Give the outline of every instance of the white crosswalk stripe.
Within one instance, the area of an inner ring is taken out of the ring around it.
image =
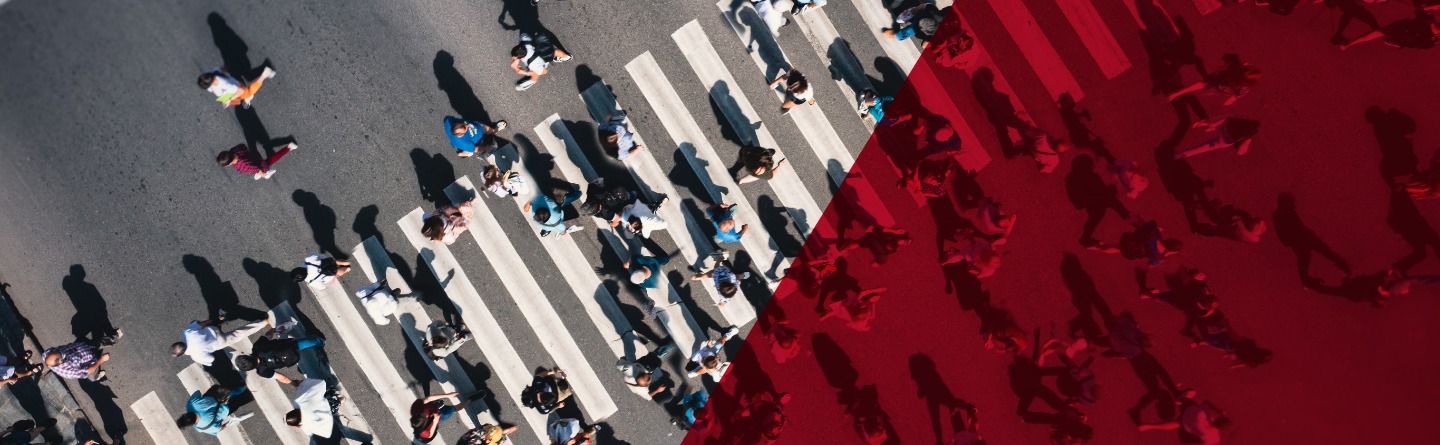
[[[156,393],[152,391],[131,404],[131,410],[155,443],[160,444],[187,445],[188,443],[183,434],[176,428],[173,418],[178,412],[173,413],[166,408],[160,400]],[[222,443],[230,444],[222,438]]]
[[[894,27],[893,17],[881,2],[886,0],[852,0],[850,1],[857,9],[873,35],[887,55],[898,67],[902,72],[908,74],[920,59],[921,55],[920,49],[910,42],[897,40],[883,35],[883,29]]]
[[[1076,31],[1082,42],[1107,79],[1112,79],[1131,68],[1132,64],[1120,47],[1113,34],[1103,21],[1092,3],[1088,0],[1055,0],[1058,7],[1066,17],[1072,28]]]
[[[990,5],[1019,48],[1019,53],[1026,59],[1049,93],[1053,100],[1067,93],[1079,101],[1083,97],[1083,93],[1074,77],[1035,20],[1029,9],[1022,0],[989,0]]]

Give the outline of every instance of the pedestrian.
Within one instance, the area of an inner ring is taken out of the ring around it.
[[[621,372],[623,381],[629,386],[646,389],[650,397],[655,397],[669,389],[669,383],[666,379],[667,373],[662,369],[663,364],[662,360],[675,349],[675,344],[667,344],[660,347],[644,356],[634,360],[623,358],[617,362],[617,367]]]
[[[1219,237],[1250,243],[1259,243],[1262,235],[1268,231],[1268,226],[1265,221],[1233,206],[1228,204],[1216,206],[1211,203],[1205,203],[1209,209],[1207,213],[1211,219],[1210,223],[1197,225],[1194,230],[1197,235]]]
[[[41,437],[41,435],[47,428],[39,425],[33,420],[28,419],[17,421],[0,432],[0,443],[11,444],[29,444],[36,438]]]
[[[1223,105],[1228,106],[1249,93],[1251,88],[1256,84],[1262,75],[1262,70],[1242,61],[1234,53],[1223,55],[1221,68],[1208,76],[1205,80],[1196,82],[1170,94],[1167,98],[1172,102],[1182,96],[1204,90],[1211,90],[1227,97]]]
[[[1177,239],[1163,237],[1163,230],[1154,221],[1150,221],[1137,217],[1133,223],[1135,230],[1123,233],[1118,243],[1114,245],[1107,244],[1092,240],[1085,246],[1090,250],[1098,251],[1109,254],[1119,254],[1128,259],[1137,260],[1143,259],[1148,267],[1158,266],[1168,257],[1179,253],[1183,247],[1183,243]]]
[[[438,361],[443,359],[456,351],[460,346],[473,339],[473,334],[462,325],[450,323],[443,323],[437,321],[430,326],[427,331],[427,338],[423,343],[426,354],[433,360]]]
[[[739,171],[735,178],[740,185],[760,180],[768,181],[772,179],[775,172],[786,164],[786,159],[774,160],[775,149],[770,149],[749,145],[745,145],[740,148],[737,163]]]
[[[245,144],[238,144],[230,149],[219,153],[217,157],[217,164],[222,167],[231,167],[239,173],[252,175],[255,180],[271,178],[277,170],[270,168],[285,155],[298,148],[297,144],[292,142],[287,144],[274,154],[263,160],[250,152]]]
[[[1357,44],[1379,39],[1388,45],[1397,48],[1430,49],[1435,47],[1440,39],[1440,23],[1437,23],[1433,14],[1440,10],[1440,4],[1415,7],[1414,17],[1398,20],[1376,30],[1341,45],[1339,49],[1344,50]]]
[[[1028,336],[1007,311],[991,308],[986,309],[976,308],[981,316],[980,332],[984,341],[983,345],[985,349],[999,354],[1014,351],[1022,351],[1027,349],[1029,344]]]
[[[294,269],[290,272],[292,281],[299,283],[304,282],[314,291],[319,291],[324,289],[351,270],[350,262],[336,259],[318,252],[314,252],[303,260],[301,266]]]
[[[716,231],[715,239],[719,244],[739,242],[748,229],[748,224],[737,224],[734,218],[736,204],[726,204],[722,203],[710,208],[707,212]]]
[[[1380,31],[1382,28],[1375,16],[1362,5],[1360,0],[1324,0],[1325,6],[1341,11],[1341,16],[1335,32],[1330,41],[1334,45],[1344,45],[1350,41],[1344,34],[1351,20],[1358,20],[1370,27],[1371,31]],[[1371,3],[1375,0],[1366,0],[1365,3]]]
[[[1091,406],[1098,400],[1098,382],[1091,366],[1094,360],[1093,355],[1082,361],[1077,361],[1076,356],[1090,347],[1087,339],[1081,337],[1071,344],[1067,345],[1053,337],[1040,349],[1044,350],[1037,362],[1043,367],[1046,358],[1053,355],[1063,364],[1063,372],[1053,372],[1052,368],[1042,368],[1049,370],[1056,376],[1056,388],[1061,395],[1066,397],[1066,403],[1072,407]]]
[[[571,54],[555,45],[550,36],[543,32],[533,35],[522,32],[520,36],[520,43],[513,47],[511,52],[512,60],[511,68],[517,73],[525,77],[520,80],[515,87],[516,91],[525,91],[534,85],[543,75],[547,74],[549,66],[552,62],[556,63],[568,61],[572,58]]]
[[[638,236],[648,239],[654,231],[667,229],[667,221],[655,214],[659,207],[668,202],[668,198],[664,198],[659,204],[653,205],[637,201],[629,204],[610,220],[610,226],[615,227],[624,226],[622,232],[629,237]]]
[[[986,445],[987,443],[978,431],[980,424],[978,417],[978,408],[974,404],[967,407],[950,406],[953,432],[952,440],[944,445]]]
[[[819,319],[823,320],[835,316],[846,322],[848,327],[859,332],[866,332],[871,329],[870,322],[876,317],[876,306],[879,296],[888,289],[882,287],[864,290],[854,294],[846,293],[845,298],[834,301],[822,308]]]
[[[29,350],[25,350],[20,358],[13,358],[0,355],[0,387],[12,384],[43,369],[42,364],[32,364],[29,362],[33,356],[33,351]]]
[[[551,421],[547,429],[547,432],[552,445],[570,445],[589,444],[593,443],[594,437],[601,429],[599,425],[595,425],[588,428],[582,428],[580,420],[571,418],[560,418]]]
[[[1060,163],[1060,154],[1069,151],[1071,144],[1067,141],[1055,139],[1045,132],[1032,124],[1030,124],[1024,133],[1023,143],[1029,150],[1038,170],[1042,173],[1052,173]]]
[[[890,256],[898,252],[902,247],[910,245],[912,241],[907,231],[902,229],[885,227],[880,225],[872,226],[867,233],[855,241],[857,245],[868,250],[872,253],[873,259],[870,263],[871,267],[878,267],[888,262]]]
[[[778,441],[788,420],[784,412],[785,405],[789,403],[792,397],[789,393],[776,393],[768,391],[755,396],[739,415],[743,419],[748,421],[746,431],[741,436],[739,444],[752,445],[772,445]]]
[[[635,255],[630,260],[623,263],[622,266],[625,267],[630,276],[630,281],[643,289],[657,289],[661,287],[661,281],[662,275],[661,266],[668,263],[670,259],[668,256],[662,257],[655,257],[643,255]]]
[[[769,84],[769,88],[773,89],[783,83],[784,100],[780,112],[787,115],[793,106],[808,104],[813,105],[815,101],[807,78],[797,70],[792,69],[788,71],[781,70],[774,81]],[[796,5],[801,4],[801,0],[797,0]]]
[[[293,400],[294,409],[286,413],[284,418],[287,425],[299,428],[307,434],[323,438],[330,438],[334,429],[334,422],[336,414],[343,399],[340,395],[338,389],[330,388],[324,379],[312,378],[292,380],[288,384],[297,388],[296,396]]]
[[[300,354],[303,350],[323,347],[325,341],[321,338],[280,338],[276,335],[277,329],[272,329],[255,341],[249,355],[239,355],[235,360],[236,369],[242,372],[254,371],[258,376],[265,378],[272,378],[282,384],[288,384],[291,379],[278,371],[282,369],[298,365],[301,359]]]
[[[725,371],[729,366],[729,361],[721,362],[718,356],[724,344],[739,334],[739,327],[731,326],[717,339],[706,340],[692,355],[685,368],[688,377],[693,378],[703,375],[709,375],[717,382],[722,378]]]
[[[440,242],[446,245],[451,245],[458,240],[459,236],[468,230],[468,226],[473,217],[473,198],[457,205],[447,205],[439,206],[433,211],[422,215],[422,234],[433,241]]]
[[[176,423],[179,428],[193,427],[196,431],[214,436],[219,435],[224,429],[249,417],[249,414],[243,416],[231,417],[231,409],[228,405],[231,398],[246,393],[246,388],[242,386],[231,390],[218,385],[213,385],[206,392],[194,391],[187,402],[187,412],[176,419]]]
[[[1180,419],[1158,423],[1145,424],[1139,425],[1139,431],[1172,430],[1179,430],[1182,443],[1196,443],[1206,445],[1218,445],[1221,441],[1220,430],[1228,426],[1231,422],[1223,412],[1209,402],[1199,402],[1195,401],[1196,391],[1192,389],[1184,391],[1184,396],[1178,401],[1180,413]]]
[[[192,321],[183,332],[183,340],[172,344],[171,353],[174,358],[183,355],[189,355],[196,363],[207,367],[212,365],[214,361],[214,354],[232,345],[245,339],[270,325],[270,320],[263,320],[251,322],[240,328],[227,332],[221,331],[221,326],[224,319],[222,314],[222,319],[216,320]]]
[[[952,230],[950,235],[942,240],[940,263],[942,267],[953,264],[965,266],[969,272],[979,278],[987,278],[993,275],[1002,264],[1002,255],[989,240],[978,234],[973,227],[963,227]]]
[[[778,36],[780,28],[790,23],[790,19],[782,16],[782,11],[776,8],[774,4],[775,0],[749,0],[755,10],[757,15],[766,25],[774,36]]]
[[[1131,199],[1136,199],[1141,192],[1148,188],[1149,184],[1148,178],[1144,176],[1136,162],[1129,160],[1119,160],[1111,163],[1109,170],[1112,178],[1126,196]]]
[[[599,125],[598,130],[599,139],[606,154],[623,162],[629,159],[633,155],[645,147],[635,141],[635,134],[630,131],[625,116],[607,115]]]
[[[857,111],[862,118],[867,118],[877,124],[889,126],[898,123],[901,119],[898,117],[891,117],[888,121],[886,118],[886,111],[889,105],[895,98],[891,96],[882,96],[872,89],[868,88],[859,93]]]
[[[1110,344],[1110,350],[1103,352],[1101,356],[1110,357],[1118,357],[1128,359],[1133,359],[1145,353],[1145,348],[1150,347],[1150,339],[1148,334],[1143,331],[1131,312],[1126,311],[1120,313],[1114,318],[1106,321]]]
[[[985,239],[993,246],[999,246],[1005,244],[1009,236],[1013,232],[1018,215],[1001,210],[1000,205],[988,196],[979,200],[975,217],[975,229],[978,235]]]
[[[557,188],[551,191],[551,196],[542,194],[524,205],[523,211],[531,214],[533,220],[540,228],[540,236],[544,237],[556,232],[561,236],[583,229],[582,225],[567,226],[564,209],[580,198],[581,194],[579,190],[566,190],[562,188]]]
[[[882,29],[883,34],[900,41],[908,40],[912,37],[927,45],[935,34],[940,23],[948,12],[949,8],[940,9],[932,2],[928,1],[906,9],[899,14],[895,20],[894,27]]]
[[[358,289],[355,294],[360,300],[367,313],[375,324],[381,326],[388,325],[391,321],[391,317],[397,313],[399,304],[402,300],[413,301],[418,297],[414,294],[395,296],[398,290],[392,290],[388,285],[388,280],[383,279],[375,283]]]
[[[479,122],[460,118],[447,116],[444,120],[444,126],[448,134],[451,145],[457,150],[456,154],[463,158],[478,155],[483,158],[499,147],[495,135],[507,127],[507,122],[503,120],[497,122],[492,126],[483,124]]]
[[[681,414],[672,418],[672,424],[683,430],[702,432],[706,430],[710,424],[711,416],[710,410],[703,409],[708,405],[708,392],[701,388],[682,397],[677,404],[676,408]]]
[[[637,194],[627,189],[622,185],[612,185],[607,187],[604,177],[591,181],[587,186],[585,194],[586,200],[581,207],[582,212],[608,221],[622,212],[624,208],[638,199]],[[663,198],[662,204],[666,202]]]
[[[514,197],[519,195],[527,190],[526,184],[518,172],[511,170],[501,171],[498,166],[491,165],[487,165],[482,172],[482,177],[486,190],[496,196],[505,197]]]
[[[823,7],[828,4],[828,0],[793,0],[792,10],[791,11],[792,15],[797,15]]]
[[[701,281],[712,278],[714,287],[721,297],[718,305],[723,306],[738,293],[742,280],[749,279],[751,273],[747,271],[737,275],[734,270],[734,266],[728,261],[728,251],[721,250],[715,254],[715,265],[711,270],[695,275],[690,279],[694,281]]]
[[[422,443],[430,443],[438,434],[439,425],[455,415],[459,411],[464,410],[471,402],[482,399],[488,392],[481,390],[462,400],[457,404],[452,406],[445,403],[445,399],[458,397],[459,393],[452,392],[450,393],[433,395],[415,400],[410,407],[410,423],[413,430],[413,438]]]
[[[954,172],[959,165],[953,157],[946,156],[944,157],[922,159],[914,169],[902,175],[899,185],[911,192],[925,198],[939,198],[948,195],[950,181]]]
[[[525,407],[535,409],[541,414],[547,414],[565,406],[565,402],[573,395],[573,391],[563,371],[559,367],[551,369],[541,369],[535,375],[531,385],[523,389],[521,397]]]
[[[1259,121],[1237,118],[1223,118],[1211,122],[1201,121],[1194,124],[1193,128],[1205,127],[1206,131],[1216,133],[1214,137],[1192,148],[1178,152],[1175,156],[1175,160],[1186,159],[1207,152],[1236,146],[1236,155],[1243,155],[1247,153],[1252,139],[1258,132],[1260,125]]]
[[[938,46],[934,51],[936,61],[942,66],[954,69],[962,69],[968,66],[972,58],[965,55],[975,46],[975,40],[959,23],[958,15],[941,21],[943,26],[937,28],[937,35],[931,39]],[[943,25],[945,21],[953,21],[950,25]]]
[[[517,431],[519,427],[513,426],[506,428],[491,424],[484,424],[476,428],[470,430],[463,434],[457,442],[457,445],[509,445],[512,443],[507,436]]]
[[[241,105],[245,108],[250,108],[252,99],[263,85],[264,81],[273,77],[277,73],[271,67],[265,67],[259,77],[252,82],[247,83],[227,72],[223,66],[201,74],[197,82],[199,87],[216,95],[217,99],[226,108],[236,105]]]
[[[790,321],[777,311],[771,311],[769,329],[765,332],[766,338],[770,344],[772,354],[776,362],[782,364],[791,359],[798,357],[801,351],[800,334],[798,330],[790,327]]]
[[[56,347],[50,348],[42,352],[43,361],[50,371],[62,378],[81,380],[85,379],[97,382],[104,382],[107,378],[106,371],[99,369],[102,365],[110,360],[110,354],[101,351],[96,342],[83,340]]]

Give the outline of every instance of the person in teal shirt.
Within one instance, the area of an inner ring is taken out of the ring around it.
[[[523,210],[531,214],[533,221],[540,226],[542,237],[556,232],[563,235],[579,230],[583,226],[566,226],[563,209],[578,200],[582,194],[578,191],[569,191],[558,200],[549,196],[539,195],[530,203],[526,203]]]
[[[199,432],[212,435],[218,435],[227,425],[226,419],[230,416],[231,410],[228,404],[230,398],[244,393],[247,389],[243,386],[233,390],[227,390],[219,385],[215,385],[202,394],[199,390],[193,393],[187,403],[187,413],[180,416],[177,420],[178,427],[192,426]]]
[[[631,260],[623,264],[627,269],[630,274],[632,283],[646,289],[655,289],[660,287],[661,273],[661,266],[669,262],[669,257],[654,257],[642,255],[635,255]]]
[[[716,230],[716,240],[721,243],[728,243],[739,242],[744,234],[748,229],[748,224],[739,224],[734,220],[735,204],[720,204],[708,210],[709,215]]]

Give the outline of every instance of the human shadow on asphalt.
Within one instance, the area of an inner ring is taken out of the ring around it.
[[[709,175],[707,168],[709,164],[705,159],[695,158],[692,166],[691,157],[686,155],[686,151],[695,152],[692,145],[688,150],[675,150],[672,155],[674,166],[667,175],[666,179],[674,185],[686,188],[691,196],[702,201],[703,206],[707,208],[722,202],[714,202],[717,198],[723,200],[724,196],[730,192],[728,188],[719,186]],[[708,217],[701,210],[696,221],[706,221]],[[714,195],[706,184],[715,186]],[[713,237],[715,233],[707,233],[707,236]]]
[[[433,154],[421,148],[413,148],[410,153],[422,198],[438,207],[450,204],[448,196],[444,189],[457,180],[455,169],[448,155],[442,154]]]
[[[1384,180],[1388,183],[1400,177],[1416,174],[1419,164],[1419,160],[1415,152],[1411,136],[1417,131],[1417,123],[1408,115],[1396,109],[1385,110],[1376,105],[1365,109],[1364,115],[1367,122],[1371,124],[1373,133],[1378,143],[1381,155],[1380,163],[1380,171]]]
[[[270,64],[268,58],[259,66],[253,66],[248,54],[248,45],[228,24],[220,14],[213,12],[207,16],[207,22],[211,29],[213,42],[220,52],[223,65],[229,73],[244,82],[252,81],[258,77],[259,71]],[[250,151],[264,150],[266,157],[274,153],[274,148],[293,141],[293,138],[272,139],[255,109],[235,105],[234,112]]]
[[[1166,190],[1182,207],[1191,232],[1199,232],[1202,228],[1199,219],[1199,212],[1217,204],[1210,197],[1208,191],[1214,185],[1213,181],[1200,176],[1185,158],[1176,159],[1175,154],[1191,128],[1189,117],[1183,110],[1183,104],[1173,103],[1179,119],[1171,134],[1154,149],[1155,168],[1161,182]]]
[[[1070,93],[1063,93],[1058,99],[1060,115],[1063,124],[1067,131],[1067,139],[1074,147],[1091,150],[1096,157],[1112,164],[1116,162],[1116,158],[1108,149],[1103,138],[1097,135],[1090,130],[1086,122],[1091,120],[1091,115],[1089,111],[1078,108],[1075,100]]]
[[[476,391],[486,391],[486,396],[481,399],[487,409],[502,427],[516,425],[512,422],[503,421],[504,408],[498,401],[495,390],[491,386],[490,381],[494,374],[491,368],[483,362],[472,362],[456,352],[453,356],[458,364],[461,372],[471,380]],[[462,397],[468,396],[462,393]]]
[[[1018,399],[1015,413],[1026,423],[1056,424],[1070,408],[1054,390],[1044,384],[1043,378],[1049,376],[1057,376],[1064,372],[1064,368],[1042,366],[1037,359],[1041,348],[1036,347],[1028,354],[1015,350],[1012,363],[1007,367],[1010,388]],[[1047,413],[1030,410],[1037,400],[1051,407],[1056,413]],[[1038,329],[1036,335],[1038,341]]]
[[[1440,259],[1440,234],[1430,224],[1412,199],[1409,193],[1402,187],[1393,187],[1390,192],[1389,209],[1386,220],[1389,227],[1406,242],[1411,249],[1410,253],[1395,263],[1393,267],[1402,272],[1406,272],[1426,259],[1428,250],[1433,250],[1437,259]]]
[[[868,76],[871,84],[878,94],[885,95],[898,95],[900,91],[904,88],[907,75],[903,67],[901,67],[892,59],[887,56],[881,56],[875,58],[873,62],[873,66],[880,75],[879,78]]]
[[[1085,339],[1092,345],[1109,346],[1108,336],[1101,327],[1113,325],[1115,316],[1107,302],[1098,290],[1092,277],[1083,267],[1077,255],[1068,252],[1063,255],[1060,267],[1062,280],[1071,295],[1071,303],[1078,310],[1078,315],[1069,321],[1068,332]],[[1096,314],[1100,317],[1099,322],[1095,318]]]
[[[430,268],[430,264],[422,253],[415,257],[415,266],[413,274],[408,277],[404,276],[409,270],[405,261],[393,253],[391,257],[402,276],[410,283],[413,292],[419,293],[419,301],[427,305],[434,306],[442,311],[442,319],[449,323],[464,324],[460,311],[444,291],[445,287],[454,276],[453,269],[444,280],[439,279]]]
[[[844,409],[848,417],[852,419],[854,429],[858,435],[877,430],[888,432],[888,437],[882,442],[875,442],[868,437],[860,436],[869,443],[893,444],[901,442],[896,429],[890,423],[888,415],[880,404],[878,391],[876,385],[859,386],[859,374],[848,354],[829,334],[817,333],[812,336],[812,350],[827,383],[837,391],[837,400]]]
[[[724,333],[728,327],[714,317],[707,311],[701,309],[697,302],[700,295],[703,291],[697,290],[696,286],[691,284],[708,285],[703,281],[690,281],[688,276],[674,269],[666,273],[666,279],[674,289],[681,302],[700,328],[700,332],[696,332],[697,341],[703,341],[707,338],[713,338]],[[684,327],[683,322],[677,324]],[[729,343],[724,346],[731,346]]]
[[[420,389],[422,398],[432,395],[430,384],[436,380],[431,369],[432,364],[429,358],[415,346],[415,342],[406,341],[403,355],[406,371],[415,381],[414,385]],[[413,325],[415,329],[425,336],[430,326],[419,326],[413,315],[407,314],[400,314],[400,321],[403,325]]]
[[[775,79],[781,70],[788,70],[792,68],[786,60],[774,35],[769,32],[769,26],[756,12],[753,8],[742,9],[740,6],[749,2],[745,0],[732,0],[732,2],[722,14],[728,15],[727,19],[749,28],[749,41],[745,42],[747,52],[758,52],[761,60],[765,65],[764,72],[764,79],[767,83]]]
[[[83,265],[75,264],[70,266],[69,274],[62,279],[61,286],[77,311],[71,320],[71,330],[76,339],[92,338],[96,339],[115,333],[115,328],[110,320],[106,301],[96,286],[86,281],[87,274]]]
[[[269,308],[275,308],[283,303],[289,303],[291,311],[296,319],[304,329],[309,337],[325,338],[326,337],[300,307],[303,297],[300,285],[291,278],[290,270],[246,257],[242,262],[243,269],[255,280],[260,297]],[[277,319],[276,324],[283,323],[287,320]],[[337,282],[331,284],[337,286],[341,285]]]
[[[442,50],[437,52],[432,65],[438,88],[445,93],[453,110],[463,119],[477,121],[489,125],[493,122],[483,104],[476,95],[473,89],[463,75],[456,68],[454,58],[449,52]]]
[[[350,256],[337,245],[335,232],[338,227],[337,216],[333,209],[323,204],[315,193],[297,189],[292,194],[292,200],[301,208],[307,222],[310,226],[316,245],[320,251],[340,260],[347,260]]]
[[[549,34],[549,30],[541,22],[538,7],[532,4],[530,0],[502,0],[503,4],[501,13],[497,18],[497,22],[504,30],[523,32],[533,34],[542,32]],[[507,16],[510,20],[507,23]]]
[[[1133,371],[1147,391],[1128,412],[1132,420],[1140,419],[1145,408],[1154,402],[1158,418],[1162,420],[1170,420],[1175,419],[1176,412],[1174,400],[1175,393],[1178,388],[1168,372],[1160,363],[1157,358],[1146,350],[1133,358],[1128,359]]]
[[[106,435],[111,439],[111,443],[120,444],[125,443],[124,437],[128,432],[123,409],[115,402],[118,397],[112,389],[105,385],[88,379],[81,379],[77,381],[80,388],[91,400],[95,407]]]
[[[994,71],[987,67],[983,67],[976,70],[971,77],[973,94],[986,113],[987,119],[993,127],[1003,154],[1008,159],[1024,154],[1022,148],[1017,146],[1011,136],[1010,128],[1016,129],[1017,135],[1024,131],[1028,125],[1018,114],[1010,95],[999,91],[995,84],[996,79]]]
[[[1272,216],[1276,237],[1282,245],[1290,248],[1296,257],[1298,276],[1302,284],[1311,280],[1310,270],[1313,254],[1319,253],[1348,276],[1352,270],[1349,263],[1329,246],[1321,237],[1304,223],[1298,211],[1295,196],[1289,192],[1279,193],[1277,200],[1277,207]]]
[[[771,236],[774,246],[781,256],[785,258],[792,258],[798,255],[803,247],[804,240],[790,232],[793,226],[789,216],[789,209],[777,201],[769,194],[763,194],[756,197],[755,211],[765,229]]]
[[[909,367],[911,379],[915,382],[917,389],[917,397],[924,402],[926,411],[931,423],[936,444],[942,442],[943,426],[942,414],[947,414],[954,410],[964,410],[974,406],[969,403],[955,396],[948,387],[940,373],[936,364],[930,356],[925,354],[914,354],[909,357]]]
[[[718,81],[708,90],[709,103],[723,139],[730,142],[737,147],[747,145],[760,145],[756,132],[763,122],[748,122],[748,117],[744,116],[731,92],[731,87],[725,81]],[[736,122],[732,121],[732,117],[740,121]]]
[[[740,274],[751,271],[752,275],[750,279],[741,281],[740,289],[746,303],[758,310],[765,309],[774,297],[768,283],[774,279],[778,279],[778,262],[773,263],[768,271],[759,269],[764,265],[756,263],[748,251],[742,250],[736,250],[730,255],[734,273]],[[733,302],[729,304],[745,304],[743,303]],[[713,280],[709,281],[713,284]]]
[[[1120,218],[1129,218],[1131,214],[1118,197],[1118,191],[1114,185],[1108,184],[1096,170],[1096,163],[1094,158],[1087,154],[1082,154],[1071,160],[1071,169],[1064,180],[1068,198],[1074,208],[1086,212],[1087,216],[1079,239],[1082,243],[1093,239],[1094,234],[1106,215],[1113,210]]]
[[[1148,55],[1150,80],[1152,85],[1151,95],[1158,95],[1180,90],[1185,84],[1181,77],[1179,70],[1180,66],[1172,62],[1171,49],[1172,42],[1160,40],[1143,30],[1140,33],[1140,39]],[[1182,121],[1188,121],[1191,112],[1200,120],[1205,120],[1210,117],[1195,94],[1186,94],[1171,102]],[[1164,29],[1170,29],[1167,21]]]
[[[206,301],[207,307],[206,319],[212,320],[217,319],[221,311],[225,312],[227,320],[264,320],[267,316],[265,311],[242,306],[232,284],[221,279],[209,261],[203,257],[191,254],[182,257],[182,264],[186,271],[195,276],[202,298]]]

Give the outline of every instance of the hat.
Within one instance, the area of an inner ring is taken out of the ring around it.
[[[490,424],[486,424],[481,427],[482,436],[487,443],[499,443],[503,438],[504,434],[502,428],[498,426]]]
[[[647,271],[643,268],[641,268],[636,270],[631,273],[630,278],[631,282],[638,285],[643,283],[649,278]]]

